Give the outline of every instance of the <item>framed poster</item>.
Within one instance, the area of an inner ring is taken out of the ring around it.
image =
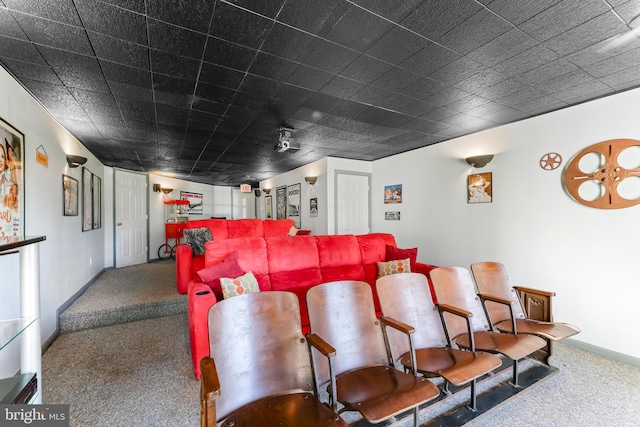
[[[96,229],[101,227],[101,178],[93,174],[92,179],[92,186],[93,192],[92,196],[93,200],[93,209],[92,213],[93,223],[92,229]]]
[[[470,175],[468,176],[467,195],[467,199],[468,203],[492,203],[492,174],[490,173],[485,173]]]
[[[24,135],[19,131],[0,118],[0,243],[9,243],[17,241],[19,237],[24,235],[24,168]]]
[[[317,197],[315,198],[311,198],[310,201],[310,217],[317,217],[318,215],[318,206]]]
[[[272,196],[268,195],[270,196],[265,196],[265,218],[268,219],[272,219]]]
[[[276,219],[286,219],[286,206],[287,200],[286,185],[281,187],[276,188]]]
[[[294,184],[287,187],[287,217],[293,220],[296,228],[301,228],[300,207],[301,209],[301,185],[300,183]]]
[[[384,191],[384,203],[387,204],[402,203],[402,184],[394,185],[385,186]]]
[[[63,188],[63,216],[78,216],[78,181],[72,177],[62,174]]]
[[[201,215],[203,214],[203,193],[195,193],[191,192],[181,191],[180,194],[180,199],[189,201],[189,205],[183,205],[184,210],[182,210],[182,213]]]
[[[82,228],[82,232],[92,230],[93,226],[93,188],[92,190],[93,181],[92,177],[93,175],[87,168],[83,167],[82,174],[82,183],[83,205],[82,209],[83,215]]]

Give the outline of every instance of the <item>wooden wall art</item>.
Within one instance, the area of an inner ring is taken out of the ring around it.
[[[562,161],[562,156],[559,154],[554,152],[550,152],[542,156],[539,163],[542,169],[547,170],[555,170],[561,165]]]
[[[586,206],[602,209],[618,209],[625,208],[640,204],[640,197],[630,199],[620,195],[618,186],[626,179],[640,177],[640,159],[636,160],[632,166],[625,168],[620,163],[620,155],[626,150],[637,146],[636,150],[640,149],[640,140],[628,139],[614,139],[601,142],[586,148],[573,158],[567,167],[564,174],[564,186],[573,199]],[[588,183],[599,186],[599,196],[590,201],[580,196],[580,187]],[[595,154],[599,164],[589,170],[581,170],[581,161],[587,156],[594,157]]]

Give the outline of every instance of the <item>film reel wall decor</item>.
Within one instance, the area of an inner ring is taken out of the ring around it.
[[[597,143],[586,148],[576,155],[567,166],[564,173],[564,184],[567,191],[574,200],[586,206],[601,209],[618,209],[625,208],[640,204],[640,140],[630,139],[613,139]]]

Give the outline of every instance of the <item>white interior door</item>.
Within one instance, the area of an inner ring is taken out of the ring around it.
[[[143,174],[132,173],[115,169],[115,253],[115,267],[119,268],[137,264],[146,263],[148,258],[147,241],[147,176]]]
[[[338,173],[336,177],[336,234],[366,234],[370,232],[370,196],[369,175],[358,175],[343,173]]]

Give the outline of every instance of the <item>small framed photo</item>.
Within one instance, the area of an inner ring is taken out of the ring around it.
[[[469,204],[482,203],[492,203],[492,173],[488,173],[484,173],[471,175],[468,176],[467,195],[467,200]]]
[[[265,196],[265,215],[266,219],[272,219],[272,197],[270,194],[269,196]]]
[[[78,181],[72,177],[62,174],[63,186],[63,216],[78,216]]]

